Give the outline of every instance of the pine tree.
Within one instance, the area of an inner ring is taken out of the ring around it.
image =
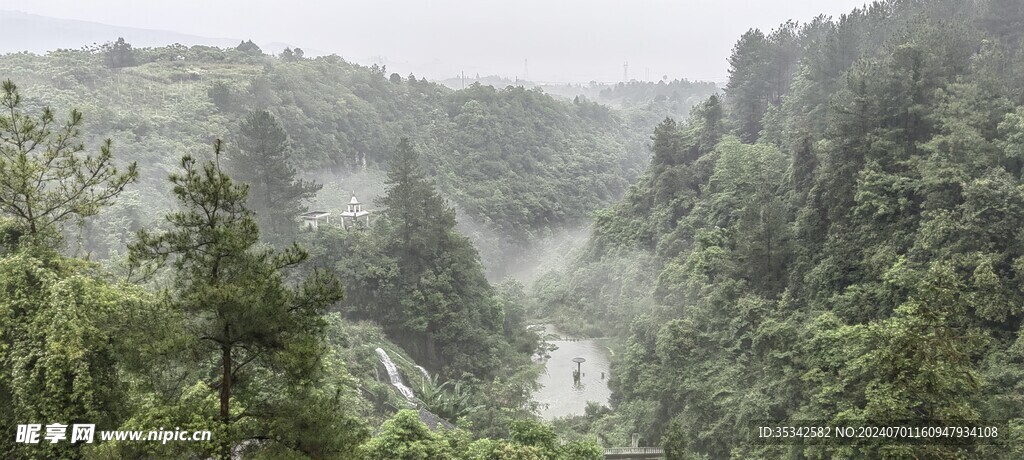
[[[249,205],[256,214],[257,220],[266,231],[275,236],[289,233],[295,229],[297,216],[306,210],[303,202],[313,198],[323,185],[299,179],[295,168],[288,162],[289,147],[287,134],[278,121],[268,111],[261,110],[250,113],[240,127],[238,139],[239,149],[231,164],[237,178],[250,185]]]
[[[386,208],[379,228],[384,254],[397,262],[398,271],[395,290],[390,293],[396,297],[381,301],[382,307],[398,310],[387,314],[392,319],[385,327],[417,360],[440,368],[443,375],[459,375],[457,371],[467,371],[480,376],[494,371],[499,366],[498,355],[509,350],[507,342],[493,337],[501,337],[503,330],[500,308],[485,277],[476,252],[470,241],[455,230],[455,213],[438,193],[419,165],[419,156],[407,139],[402,139],[393,157],[387,180],[387,190],[378,203]]]
[[[454,214],[433,188],[419,164],[419,156],[407,138],[403,138],[399,143],[391,163],[386,182],[387,190],[385,195],[378,200],[379,204],[385,208],[384,214],[395,223],[401,259],[415,267],[421,267],[428,254],[424,252],[433,246],[432,242],[423,239],[430,235],[424,231],[431,228],[454,228]]]
[[[232,181],[219,167],[220,141],[215,147],[216,161],[201,164],[187,155],[181,161],[182,172],[170,176],[181,209],[166,216],[172,229],[159,235],[140,230],[137,242],[129,247],[132,266],[138,268],[149,262],[173,264],[176,284],[169,294],[171,306],[190,316],[197,340],[192,356],[206,356],[201,362],[215,362],[212,374],[220,376],[208,385],[217,390],[220,408],[216,418],[224,425],[226,436],[220,447],[220,457],[229,458],[234,441],[266,434],[241,432],[248,424],[235,430],[234,425],[241,419],[258,417],[245,412],[245,405],[259,404],[260,384],[245,375],[254,367],[277,368],[275,374],[290,378],[314,368],[315,350],[323,320],[321,316],[327,305],[340,299],[342,291],[335,279],[315,273],[296,287],[287,286],[282,270],[296,266],[307,258],[307,253],[295,245],[282,251],[257,248],[259,232],[252,213],[245,206],[249,188]],[[295,362],[282,363],[285,358]]]
[[[241,41],[235,49],[249,55],[254,56],[258,56],[263,54],[262,49],[250,39],[245,41]]]
[[[0,104],[5,109],[0,116],[0,312],[0,426],[9,427],[26,423],[94,423],[98,426],[116,426],[131,415],[125,404],[128,386],[121,371],[126,354],[139,352],[139,335],[144,335],[148,325],[135,320],[144,315],[147,322],[162,319],[152,310],[144,292],[136,286],[114,284],[104,279],[97,265],[60,255],[57,250],[64,224],[71,219],[95,215],[136,178],[134,163],[122,174],[114,166],[109,141],[101,147],[99,156],[84,156],[79,138],[82,115],[75,109],[67,121],[58,125],[53,112],[46,107],[38,118],[21,112],[21,98],[14,84],[6,80]],[[0,440],[0,450],[5,458],[82,458],[82,444],[15,444],[13,435]]]
[[[125,41],[124,37],[119,37],[115,42],[105,44],[103,47],[105,59],[107,66],[113,69],[135,66],[136,62],[135,53],[131,45]]]
[[[93,216],[104,206],[108,205],[137,177],[136,164],[131,162],[123,173],[115,166],[109,138],[102,144],[98,156],[83,155],[85,148],[80,140],[83,117],[80,111],[72,110],[68,119],[62,123],[58,122],[53,111],[46,107],[38,117],[27,115],[21,110],[22,98],[15,84],[8,79],[3,83],[0,104],[6,113],[0,114],[0,185],[0,214],[13,218],[16,228],[11,231],[22,234],[43,245],[50,245],[60,239],[61,226],[69,220]]]
[[[768,106],[768,84],[764,78],[765,70],[768,65],[766,54],[768,44],[764,35],[760,30],[753,29],[744,34],[735,45],[730,59],[729,81],[726,89],[731,105],[731,112],[736,125],[736,132],[744,142],[752,142],[756,140],[762,128],[762,118]]]

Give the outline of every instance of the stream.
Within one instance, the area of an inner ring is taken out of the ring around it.
[[[545,325],[541,336],[554,335],[562,339],[550,339],[546,341],[558,347],[545,362],[545,372],[538,377],[537,382],[542,386],[534,393],[534,400],[542,404],[541,417],[546,420],[571,415],[583,415],[588,400],[608,405],[611,392],[607,385],[609,374],[609,351],[606,345],[607,339],[578,339],[562,335],[552,325]],[[572,359],[579,357],[586,359],[580,366],[582,373],[580,384],[574,385],[573,372],[578,366]]]

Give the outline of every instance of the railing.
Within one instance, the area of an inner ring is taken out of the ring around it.
[[[604,453],[606,459],[648,459],[663,458],[664,454],[664,450],[659,447],[619,447],[617,448],[605,448]]]
[[[657,447],[619,447],[617,448],[605,448],[605,453],[608,454],[664,454],[663,448]]]

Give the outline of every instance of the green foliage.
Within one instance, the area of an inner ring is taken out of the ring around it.
[[[812,370],[806,376],[820,392],[812,397],[821,412],[830,415],[837,424],[845,420],[978,420],[981,378],[973,363],[974,356],[982,347],[983,332],[964,321],[966,302],[959,298],[964,288],[948,265],[935,264],[924,273],[916,273],[900,260],[886,276],[888,283],[900,284],[911,293],[906,302],[898,307],[890,318],[865,325],[842,326],[817,332],[811,343],[843,343],[846,347],[824,354],[822,361],[811,361]],[[953,446],[879,446],[860,446],[863,452],[879,456],[926,456],[934,458],[958,458],[964,449]]]
[[[422,402],[426,409],[446,420],[457,420],[481,408],[481,406],[473,407],[469,405],[471,396],[460,381],[449,380],[442,383],[438,381],[438,377],[436,375],[428,379],[424,378],[423,382],[418,391],[418,399]]]
[[[52,254],[23,249],[0,257],[0,359],[3,371],[0,377],[1,423],[7,427],[28,423],[94,423],[98,426],[116,426],[130,414],[123,404],[128,385],[118,365],[123,356],[134,353],[135,343],[154,330],[146,322],[159,315],[146,317],[153,313],[150,297],[138,287],[108,282],[95,274],[95,266]],[[13,436],[0,440],[0,451],[20,457],[41,455],[52,458],[81,458],[81,446],[68,443],[35,445],[15,444]]]
[[[1018,454],[1002,446],[879,445],[869,442],[857,447],[752,446],[746,436],[753,421],[798,419],[889,422],[901,420],[1015,420],[1021,377],[1015,370],[1020,332],[1021,227],[1024,208],[1019,128],[1022,84],[1011,69],[1021,57],[1020,42],[1007,43],[1005,22],[992,20],[992,9],[1004,8],[1013,18],[1018,8],[985,1],[977,9],[955,2],[936,0],[923,2],[880,1],[835,20],[821,18],[800,26],[788,22],[768,35],[753,29],[736,42],[725,103],[713,100],[694,110],[685,124],[666,121],[654,128],[651,166],[621,202],[596,215],[593,237],[566,271],[544,276],[531,301],[554,317],[568,317],[581,297],[591,313],[583,320],[634,319],[623,337],[612,367],[613,413],[592,417],[572,430],[613,437],[600,421],[621,418],[645,439],[662,444],[671,458],[1014,458]],[[643,260],[651,261],[636,283],[645,287],[625,303],[615,296],[594,296],[593,274],[608,261]]]
[[[513,362],[522,363],[532,350],[515,353],[505,332],[504,307],[516,308],[510,301],[500,303],[486,279],[477,254],[470,241],[455,230],[455,214],[422,172],[419,155],[405,139],[398,146],[388,177],[386,194],[379,200],[385,212],[368,231],[324,230],[309,236],[317,254],[313,264],[334,270],[349,289],[342,308],[351,319],[378,321],[389,336],[421,364],[441,375],[443,379],[462,378],[465,372],[481,378],[497,376]],[[517,340],[529,342],[529,336]]]
[[[147,165],[139,188],[144,205],[111,212],[137,221],[136,229],[156,224],[172,199],[159,182],[176,168],[176,154],[203,155],[213,135],[229,139],[252,111],[268,110],[289,136],[288,162],[300,177],[331,185],[349,174],[385,170],[398,141],[405,136],[421,148],[425,172],[436,180],[437,187],[458,209],[495,277],[505,276],[508,261],[533,255],[526,248],[562,228],[581,224],[594,209],[612,203],[639,173],[646,155],[642,148],[643,136],[635,134],[616,113],[592,101],[575,105],[532,89],[477,87],[456,91],[419,79],[393,83],[383,71],[349,63],[336,56],[298,59],[295,48],[291,58],[264,55],[246,41],[239,49],[173,45],[156,48],[133,48],[137,66],[108,69],[103,50],[62,51],[39,56],[24,53],[0,56],[0,71],[22,83],[31,100],[44,99],[60,109],[78,107],[90,113],[90,131],[109,137],[128,155],[125,159]],[[101,248],[87,248],[103,254],[118,248]],[[233,174],[242,173],[226,162]]]
[[[536,282],[532,293],[535,316],[554,318],[564,330],[596,334],[629,322],[636,314],[653,309],[654,298],[649,288],[655,283],[664,262],[687,249],[694,234],[694,225],[686,225],[682,218],[692,211],[702,191],[701,186],[710,179],[714,166],[710,159],[721,136],[723,111],[717,96],[713,96],[694,109],[687,124],[681,125],[667,118],[654,129],[652,148],[653,157],[651,168],[638,184],[628,191],[622,202],[610,209],[596,213],[593,237],[565,274],[549,273]],[[654,296],[668,296],[667,285],[661,284]]]
[[[105,56],[105,60],[106,64],[109,68],[116,69],[133,66],[137,64],[134,51],[131,45],[125,41],[123,37],[119,37],[115,42],[104,44],[101,48]]]
[[[362,446],[363,453],[369,460],[424,460],[440,458],[451,458],[452,453],[444,441],[433,434],[425,424],[420,420],[417,412],[410,410],[402,410],[382,425],[379,432]]]
[[[362,446],[366,458],[376,460],[424,460],[441,459],[464,460],[598,460],[604,457],[603,450],[592,443],[578,441],[560,445],[550,427],[533,421],[513,422],[510,428],[513,436],[508,440],[497,440],[485,438],[470,442],[467,433],[459,429],[451,430],[430,431],[414,410],[402,410],[382,425],[380,431]]]
[[[235,49],[244,53],[252,55],[263,55],[261,48],[257,45],[251,40],[246,40],[240,42],[238,46]]]
[[[280,56],[280,60],[287,62],[293,62],[299,60],[304,59],[304,51],[300,48],[296,48],[293,50],[290,48],[286,47],[282,52]]]
[[[614,117],[589,114],[587,105],[572,106],[567,114],[562,104],[538,91],[515,87],[499,90],[489,87],[474,85],[452,95],[445,104],[452,123],[432,135],[448,140],[438,153],[425,149],[425,157],[429,158],[440,189],[448,193],[462,211],[487,227],[495,228],[508,242],[497,246],[506,252],[488,258],[501,260],[561,226],[580,223],[591,210],[620,196],[640,166],[641,155],[631,151],[616,130]]]
[[[114,163],[110,140],[104,141],[97,156],[81,155],[85,149],[80,140],[83,117],[79,111],[72,110],[68,120],[59,125],[53,111],[45,106],[37,118],[22,111],[23,99],[16,85],[11,80],[4,80],[0,103],[6,112],[0,115],[0,183],[4,184],[0,192],[0,212],[12,218],[33,244],[50,245],[60,238],[63,224],[69,220],[97,214],[101,207],[109,205],[137,176],[135,163],[131,163],[125,172],[119,172]]]
[[[472,427],[474,434],[481,437],[500,438],[507,438],[509,434],[508,427],[513,420],[534,419],[539,410],[539,403],[533,400],[533,394],[538,388],[536,381],[540,370],[536,366],[519,365],[503,370],[504,375],[489,379],[469,379],[471,400],[474,410],[465,416],[465,421],[460,421],[460,424],[465,423]]]
[[[6,426],[27,421],[86,422],[129,430],[175,426],[215,430],[213,443],[163,445],[45,445],[31,452],[5,438],[0,447],[16,456],[116,458],[250,457],[546,459],[601,458],[592,438],[622,446],[633,432],[677,458],[1019,458],[1020,446],[864,445],[853,447],[760,446],[749,443],[749,427],[756,421],[817,418],[839,424],[848,420],[1011,419],[1011,438],[1021,439],[1024,295],[1024,90],[1019,7],[1003,0],[972,2],[887,0],[838,17],[743,34],[734,49],[727,92],[693,106],[668,91],[678,84],[622,84],[606,94],[628,108],[623,117],[582,97],[560,102],[535,89],[474,86],[459,91],[326,57],[306,60],[298,48],[274,59],[249,40],[231,51],[201,46],[134,49],[124,41],[79,51],[2,56],[0,69],[27,82],[27,97],[5,82],[0,129],[0,418]],[[590,407],[583,417],[560,421],[558,430],[532,421],[534,370],[526,365],[539,340],[524,328],[528,316],[549,318],[581,333],[616,332],[611,409]],[[312,169],[349,173],[390,167],[380,216],[370,228],[303,233],[311,250],[305,273],[286,272],[308,258],[297,245],[276,251],[261,244],[251,203],[270,232],[286,234],[314,188],[299,178]],[[471,223],[506,240],[488,250],[496,261],[567,225],[578,223],[625,192],[623,200],[594,215],[593,235],[564,271],[545,274],[533,287],[488,284],[475,247],[456,228],[454,204]],[[386,336],[437,375],[419,391],[426,406],[466,428],[431,432],[413,411],[401,411],[372,436],[368,428],[398,401],[378,374],[373,350]],[[162,295],[155,301],[141,288],[108,281],[99,267],[60,255],[58,243],[78,218],[80,248],[115,259],[128,234],[143,227],[129,255],[132,278],[149,276]],[[109,147],[115,140],[146,166],[147,186],[171,169],[178,208],[157,226],[163,195],[153,186],[122,194],[136,176],[134,162],[119,173]],[[215,162],[196,161],[214,134],[238,127],[239,150],[231,165],[253,188],[234,184]],[[38,97],[60,108],[82,106],[92,114],[90,128],[110,138],[95,157],[85,156],[79,111],[62,124]],[[627,129],[647,125],[652,132],[650,166],[641,176],[638,141]],[[342,295],[336,281],[334,274],[348,287],[338,315],[324,314]],[[186,154],[176,166],[166,153]]]
[[[15,458],[149,458],[228,457],[230,449],[260,458],[352,458],[369,433],[364,422],[370,411],[356,394],[357,382],[349,372],[347,342],[338,339],[338,324],[322,317],[326,305],[341,298],[336,280],[315,273],[304,280],[284,276],[281,270],[306,258],[297,247],[278,252],[257,247],[259,234],[250,212],[244,206],[247,188],[233,184],[214,162],[202,165],[188,157],[181,162],[184,172],[171,176],[182,210],[168,215],[171,230],[158,234],[142,231],[131,249],[132,275],[149,273],[150,263],[174,262],[174,275],[155,278],[178,283],[157,299],[137,284],[109,281],[110,275],[99,265],[60,255],[66,220],[96,215],[136,177],[133,163],[124,174],[116,172],[107,142],[98,157],[82,157],[78,127],[83,118],[76,109],[60,131],[50,132],[55,117],[48,108],[38,120],[22,113],[19,92],[9,81],[5,86],[8,115],[3,116],[4,187],[14,192],[0,211],[0,402],[0,423],[8,427],[26,423],[95,423],[97,431],[116,429],[147,432],[160,427],[213,431],[213,441],[192,443],[69,443],[15,444],[12,436],[0,442],[0,451]],[[131,228],[120,223],[122,233]]]
[[[538,335],[528,329],[526,304],[527,300],[527,294],[522,283],[515,279],[510,277],[495,286],[495,298],[498,305],[503,314],[503,328],[505,337],[515,350],[523,354],[532,354],[539,348],[540,342]]]
[[[744,142],[751,142],[759,136],[763,126],[762,122],[770,107],[779,105],[790,83],[798,61],[799,53],[797,24],[791,21],[784,24],[767,36],[759,30],[753,29],[745,33],[737,42],[729,59],[730,67],[729,81],[726,89],[731,109],[730,114],[735,126],[736,133]]]
[[[236,179],[249,185],[250,206],[263,228],[269,233],[276,236],[294,233],[297,216],[306,211],[304,202],[313,198],[323,186],[296,177],[297,172],[289,161],[289,151],[287,134],[275,118],[268,111],[251,111],[239,128],[237,153],[230,158]]]
[[[332,277],[314,274],[292,288],[287,285],[281,271],[300,263],[308,256],[296,246],[280,252],[257,248],[258,231],[251,212],[245,207],[247,187],[235,184],[219,167],[220,145],[218,141],[215,161],[202,164],[187,156],[180,161],[183,172],[170,176],[181,210],[167,215],[171,230],[158,234],[140,230],[137,242],[130,247],[132,266],[140,268],[149,260],[161,265],[169,261],[173,264],[175,286],[168,294],[168,307],[190,317],[189,327],[196,339],[184,352],[210,363],[210,372],[218,377],[207,386],[219,393],[219,412],[216,419],[222,424],[218,450],[221,457],[228,458],[235,443],[253,436],[267,436],[264,430],[279,431],[281,424],[302,422],[281,422],[285,412],[271,396],[280,392],[274,387],[283,381],[295,384],[315,375],[321,350],[319,334],[323,327],[322,314],[327,305],[341,298],[341,288]],[[293,449],[320,449],[315,440],[304,439],[296,445],[282,440],[280,435],[274,439]],[[305,390],[291,396],[283,405],[323,397]],[[302,389],[285,385],[285,391]]]

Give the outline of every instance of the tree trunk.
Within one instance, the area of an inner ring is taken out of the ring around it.
[[[230,325],[225,325],[224,329],[225,337],[225,343],[222,347],[222,363],[223,369],[222,380],[220,390],[220,417],[224,425],[224,433],[225,439],[223,439],[221,457],[228,460],[231,456],[231,444],[228,440],[228,428],[231,422],[230,417],[230,402],[232,382],[232,366],[231,345],[228,344],[230,328]]]

